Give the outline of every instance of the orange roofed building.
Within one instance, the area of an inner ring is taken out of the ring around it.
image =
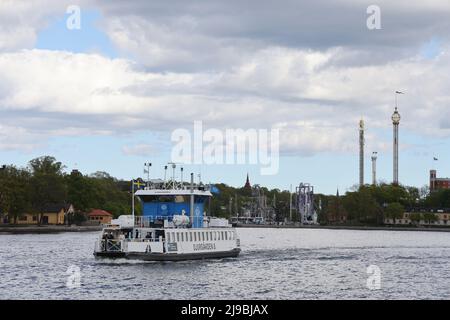
[[[111,223],[113,216],[112,214],[104,210],[98,209],[93,209],[92,211],[88,213],[88,220],[91,222],[96,222],[99,224],[107,224]]]

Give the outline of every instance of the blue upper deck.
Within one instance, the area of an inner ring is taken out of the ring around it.
[[[202,228],[206,200],[212,196],[211,191],[199,188],[191,190],[186,188],[180,189],[157,189],[145,188],[147,189],[137,191],[135,194],[141,201],[143,205],[143,216],[147,217],[151,217],[151,220],[166,220],[171,221],[174,215],[182,215],[191,216],[191,197],[193,196],[194,200],[193,205],[193,215],[192,228]]]

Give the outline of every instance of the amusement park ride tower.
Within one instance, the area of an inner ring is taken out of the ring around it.
[[[364,142],[365,144],[364,137],[364,132],[365,128],[364,125],[364,121],[362,118],[359,123],[359,147],[360,151],[359,160],[359,183],[360,187],[364,186]]]
[[[400,120],[401,118],[397,108],[397,101],[396,104],[395,110],[392,116],[393,128],[393,139],[394,137],[393,144],[393,184],[398,185],[399,183],[399,168],[398,170],[399,162],[399,126]]]

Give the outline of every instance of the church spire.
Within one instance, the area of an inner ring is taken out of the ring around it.
[[[244,187],[250,189],[251,189],[250,181],[249,180],[249,176],[247,172],[247,175],[246,182]]]

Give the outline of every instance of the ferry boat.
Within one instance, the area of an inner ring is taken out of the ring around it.
[[[172,261],[214,258],[237,257],[240,252],[240,240],[235,229],[224,219],[206,216],[204,212],[205,203],[212,197],[211,186],[194,183],[192,173],[190,184],[175,181],[174,173],[172,181],[159,180],[148,180],[144,189],[133,192],[133,215],[120,216],[104,227],[95,245],[94,253],[95,257],[137,259],[151,261]],[[140,200],[143,209],[142,216],[134,216],[134,196]]]

